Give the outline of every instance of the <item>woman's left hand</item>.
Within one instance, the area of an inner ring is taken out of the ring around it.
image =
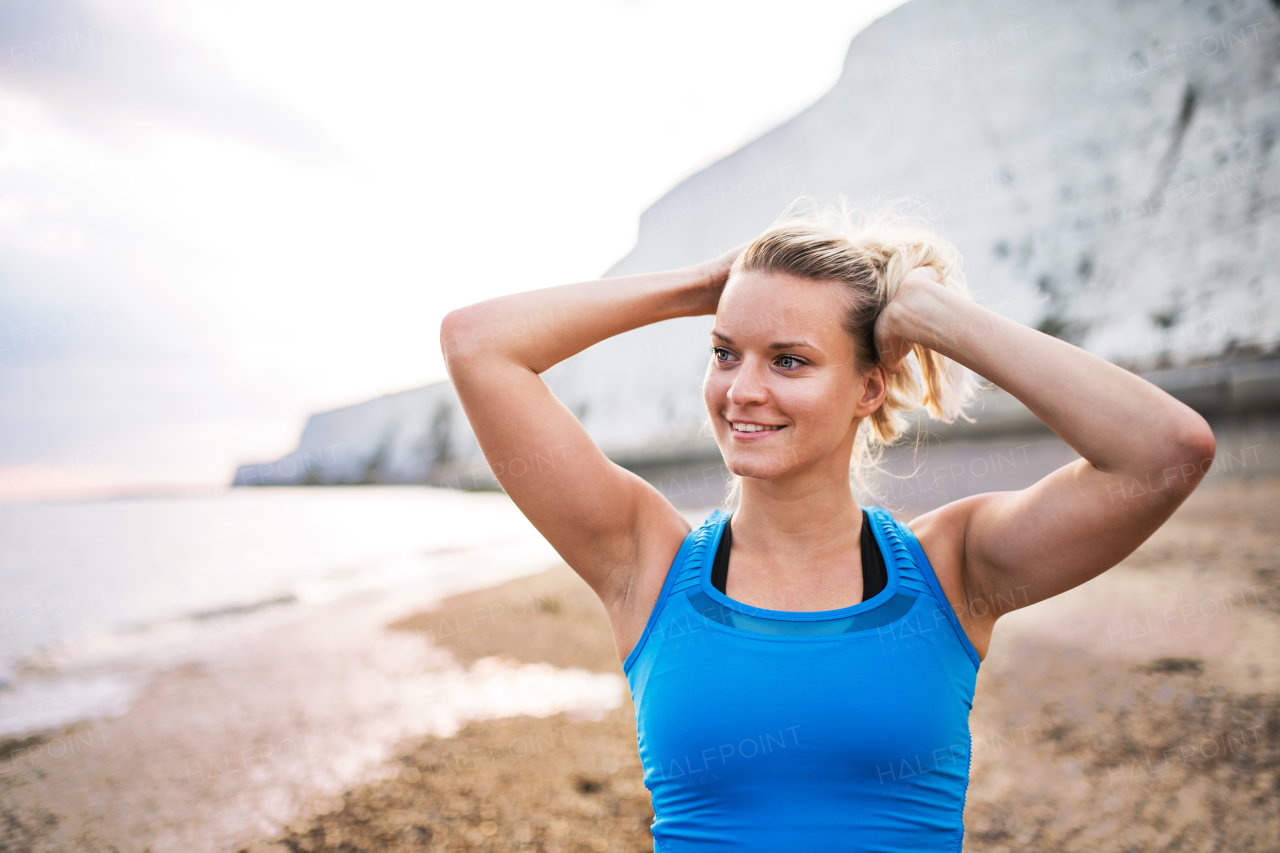
[[[904,308],[911,295],[920,289],[935,286],[942,282],[938,274],[932,267],[916,267],[905,276],[896,294],[877,319],[874,330],[874,340],[881,364],[892,375],[901,371],[903,362],[911,352],[915,342],[908,337],[903,322]]]

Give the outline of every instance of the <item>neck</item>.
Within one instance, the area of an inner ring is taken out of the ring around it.
[[[838,466],[825,466],[825,470],[800,473],[784,479],[762,480],[743,478],[740,504],[734,515],[734,546],[741,544],[744,551],[782,556],[820,552],[828,548],[846,553],[851,544],[859,543],[861,527],[860,507],[854,499],[848,478],[847,465],[842,469]]]

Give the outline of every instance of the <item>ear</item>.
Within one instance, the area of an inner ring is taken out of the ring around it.
[[[888,373],[882,365],[878,365],[859,379],[862,384],[862,391],[855,412],[855,417],[864,418],[870,415],[880,407],[887,395]]]

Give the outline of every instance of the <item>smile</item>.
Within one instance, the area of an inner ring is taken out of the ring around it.
[[[740,422],[730,422],[731,428],[736,432],[742,432],[747,433],[776,431],[782,429],[783,425],[777,425],[773,426],[761,424]]]

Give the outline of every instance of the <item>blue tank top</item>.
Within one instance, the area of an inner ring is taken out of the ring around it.
[[[831,850],[850,851],[960,851],[971,748],[968,720],[979,660],[912,532],[881,507],[866,507],[889,574],[886,587],[870,599],[844,609],[810,612],[769,610],[738,603],[713,588],[709,572],[728,515],[719,509],[687,536],[673,562],[641,638],[623,664],[635,706],[639,751],[655,814],[652,830],[655,851],[673,853],[719,849],[741,851]]]

